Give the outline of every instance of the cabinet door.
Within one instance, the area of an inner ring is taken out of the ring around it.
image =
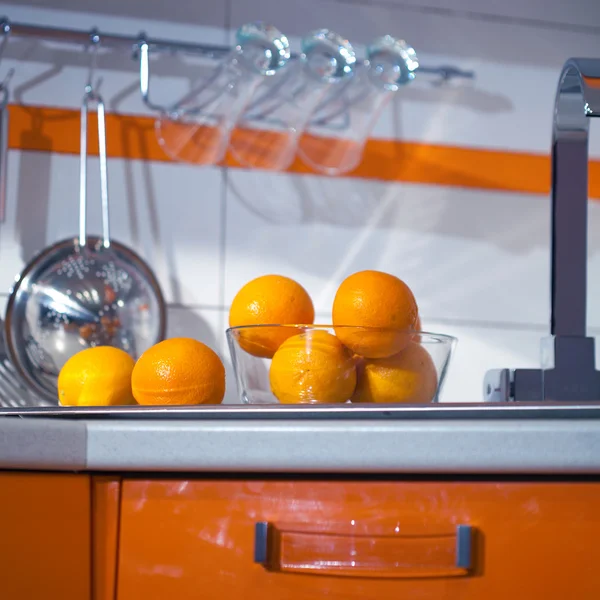
[[[469,483],[358,481],[130,481],[123,483],[118,599],[239,600],[340,598],[383,599],[418,598],[422,600],[464,599],[590,600],[600,597],[600,513],[600,483]]]
[[[84,600],[90,597],[90,485],[88,477],[81,475],[6,473],[0,473],[0,597],[7,600],[35,600],[39,599]]]

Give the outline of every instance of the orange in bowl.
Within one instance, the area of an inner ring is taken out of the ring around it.
[[[417,303],[411,290],[403,281],[394,275],[372,270],[368,270],[355,273],[344,280],[337,290],[334,301],[332,315],[336,334],[340,341],[358,355],[370,358],[382,358],[395,355],[410,343],[411,338],[410,331],[414,330],[418,317]],[[370,331],[359,328],[375,328]]]
[[[204,344],[191,338],[171,338],[154,345],[142,354],[134,366],[131,378],[132,391],[136,401],[142,405],[176,405],[221,404],[225,393],[225,371],[222,361],[214,351]]]
[[[313,324],[315,315],[312,300],[304,288],[294,280],[280,275],[265,275],[252,280],[242,287],[233,300],[229,314],[229,327],[236,327],[248,325],[274,325],[278,324],[291,325],[306,325]],[[247,352],[258,357],[271,358],[284,341],[297,333],[293,328],[255,327],[240,332],[239,339],[240,346]]]
[[[341,403],[350,399],[356,387],[356,373],[355,360],[349,350],[343,346],[335,336],[323,330],[310,330],[286,339],[274,354],[269,371],[271,390],[282,404],[309,403]]]
[[[377,359],[363,359],[358,366],[358,381],[352,402],[397,403],[430,403],[435,397],[438,385],[438,379],[435,365],[428,351],[417,342],[410,342],[406,348],[394,356]]]

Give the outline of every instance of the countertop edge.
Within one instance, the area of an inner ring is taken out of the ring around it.
[[[85,469],[86,465],[87,443],[87,428],[84,422],[70,422],[53,419],[46,419],[38,421],[14,418],[0,419],[0,469],[29,470],[79,471]]]
[[[450,421],[379,421],[359,422],[339,421],[317,422],[282,421],[174,422],[170,421],[136,422],[127,421],[111,422],[92,421],[87,423],[87,466],[88,470],[137,472],[310,473],[338,473],[507,474],[600,474],[600,422],[587,420],[539,421],[456,420]]]
[[[75,420],[2,418],[0,422],[0,469],[60,471],[186,473],[247,473],[430,474],[579,475],[600,474],[600,420],[414,420],[326,421],[272,420],[206,421],[140,420]]]

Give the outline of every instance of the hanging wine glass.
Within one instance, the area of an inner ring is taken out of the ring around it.
[[[310,32],[301,42],[301,55],[292,61],[274,77],[263,80],[252,102],[241,116],[231,136],[229,147],[232,156],[243,166],[281,170],[287,168],[293,161],[297,150],[298,140],[310,118],[328,90],[351,76],[356,62],[356,56],[350,43],[337,33],[326,29]]]
[[[261,23],[251,23],[243,26],[236,32],[236,45],[212,72],[195,83],[187,94],[163,113],[156,123],[157,140],[168,155],[175,160],[198,164],[214,164],[219,162],[225,154],[233,127],[252,98],[257,87],[263,78],[272,76],[286,65],[290,57],[289,43],[287,37],[274,27]]]
[[[352,171],[360,163],[367,140],[382,112],[398,89],[413,80],[418,66],[418,60],[414,49],[405,42],[387,35],[376,40],[368,47],[366,60],[357,66],[352,76],[340,86],[329,90],[301,137],[298,146],[298,153],[302,161],[316,171],[331,175],[342,174]]]

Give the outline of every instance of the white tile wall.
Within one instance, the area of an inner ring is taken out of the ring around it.
[[[521,323],[546,324],[549,310],[549,214],[548,199],[535,195],[513,194],[422,185],[339,179],[235,170],[228,175],[225,299],[228,303],[247,279],[266,272],[286,272],[298,279],[313,294],[317,310],[328,315],[338,282],[354,271],[372,268],[394,273],[406,281],[414,290],[422,313],[433,318],[491,321],[508,324]],[[593,316],[600,321],[600,311]]]
[[[320,322],[327,321],[336,284],[352,271],[372,267],[400,275],[413,287],[420,305],[425,329],[458,335],[459,342],[442,399],[446,401],[480,401],[483,375],[488,368],[538,365],[539,339],[546,332],[549,309],[549,203],[546,197],[434,186],[285,174],[113,159],[109,163],[113,237],[135,248],[155,269],[169,301],[169,335],[192,335],[209,344],[226,359],[229,403],[237,399],[224,334],[229,303],[241,284],[260,273],[277,272],[295,277],[313,294]],[[277,0],[177,3],[177,7],[157,0],[109,0],[96,6],[68,0],[26,0],[18,4],[0,4],[0,12],[17,21],[58,24],[134,34],[143,29],[158,37],[225,43],[234,28],[249,20],[265,18],[289,33],[296,48],[300,36],[311,28],[329,26],[355,40],[359,49],[373,37],[387,33],[405,36],[418,50],[424,64],[450,64],[477,71],[477,80],[440,86],[425,78],[404,90],[375,127],[374,136],[444,144],[543,153],[548,152],[553,96],[560,66],[569,55],[600,55],[600,15],[582,0],[569,7],[559,1],[527,3],[509,2],[497,8],[471,0],[386,2],[319,0]],[[44,245],[74,233],[77,227],[78,159],[74,156],[12,151],[9,157],[9,189],[6,221],[0,225],[0,299],[26,261]],[[14,99],[25,104],[78,107],[87,72],[87,58],[74,48],[13,40],[0,64],[0,78],[8,66],[15,66]],[[111,111],[149,115],[137,92],[137,64],[127,56],[102,55],[99,66],[103,93]],[[153,94],[161,101],[171,100],[188,89],[197,72],[195,64],[162,59],[154,63]],[[596,299],[600,293],[600,204],[590,203],[589,321],[598,333],[600,309]],[[90,199],[98,199],[96,160],[90,160]],[[94,204],[90,216],[90,231],[99,231],[99,212]],[[591,153],[600,158],[600,135],[593,135]]]
[[[598,31],[600,20],[600,6],[597,2],[586,0],[572,0],[568,2],[549,2],[545,0],[505,0],[501,3],[491,0],[382,0],[382,4],[400,5],[405,7],[409,6],[416,10],[426,11],[433,9],[446,13],[456,13],[482,17],[486,16],[500,20],[503,16],[508,23],[510,19],[523,20],[529,20],[540,26],[553,27],[563,27],[568,26],[577,31]]]

